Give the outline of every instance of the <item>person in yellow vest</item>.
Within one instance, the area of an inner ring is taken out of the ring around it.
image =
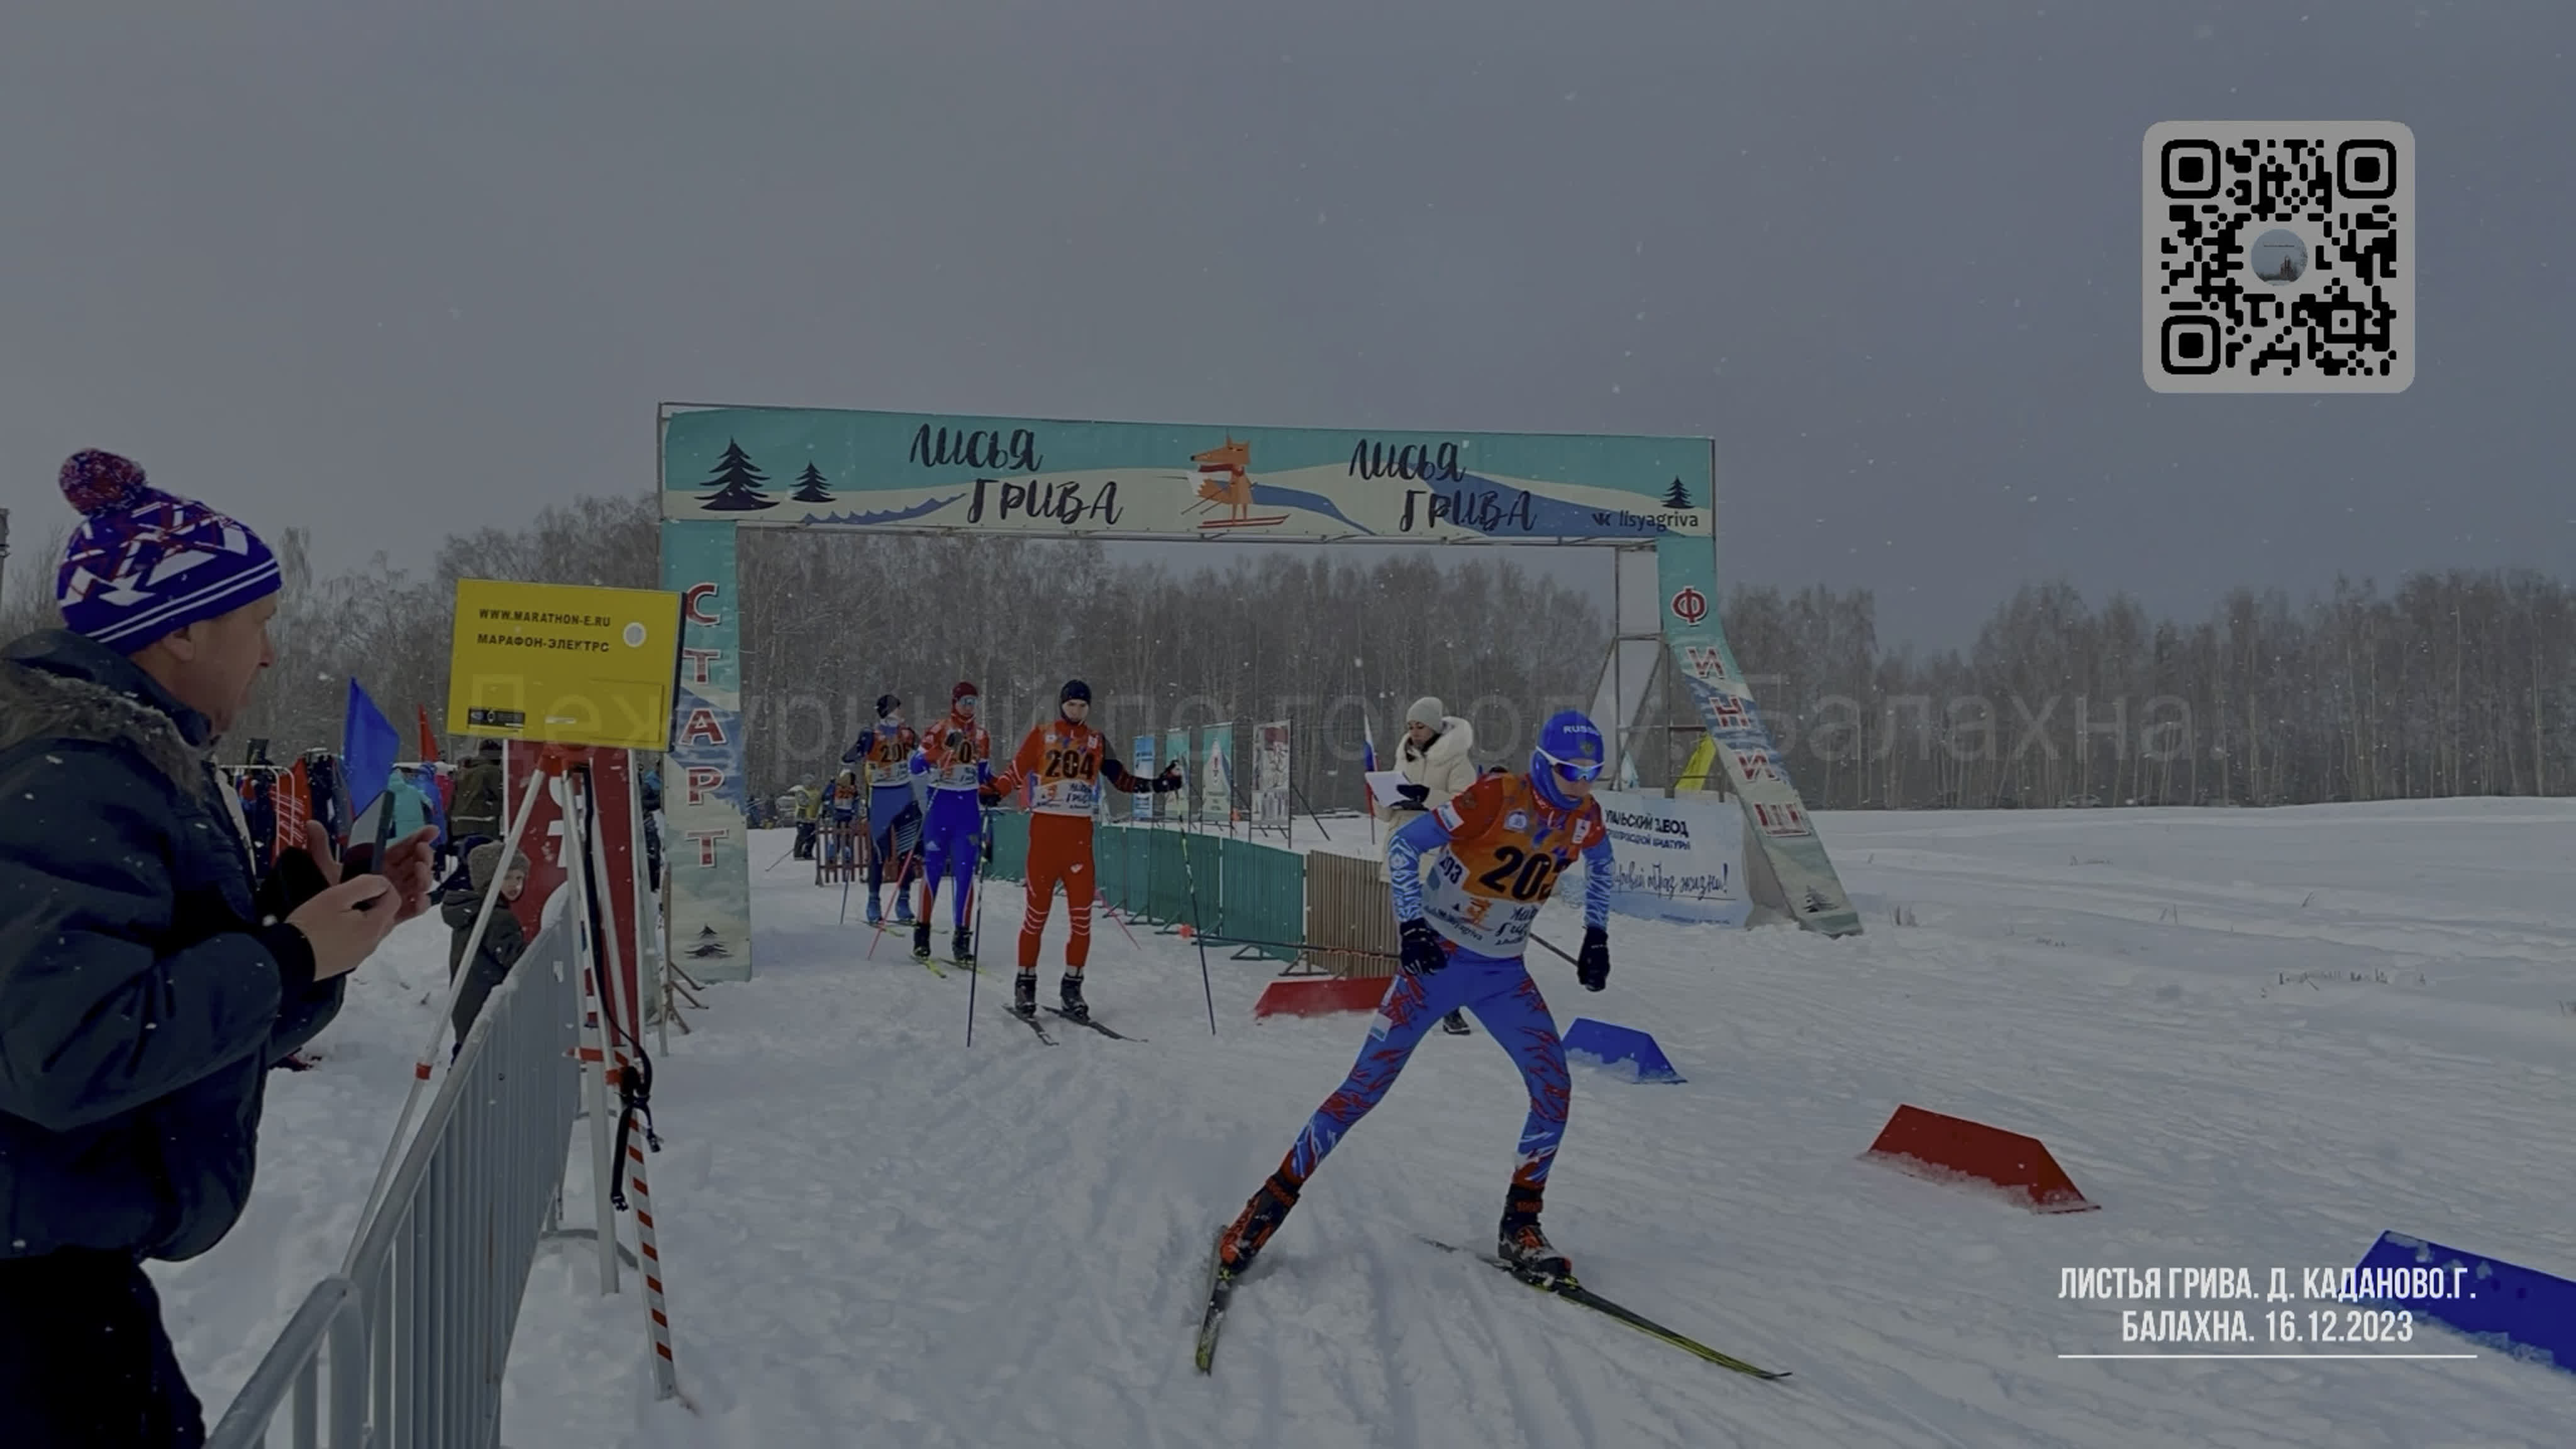
[[[812,859],[814,854],[817,826],[822,810],[822,793],[816,786],[813,776],[807,775],[790,791],[792,816],[795,827],[793,854],[796,859]]]

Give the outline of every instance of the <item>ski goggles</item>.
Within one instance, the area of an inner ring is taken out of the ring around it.
[[[1603,771],[1604,763],[1596,760],[1568,760],[1560,758],[1542,749],[1536,751],[1539,757],[1547,762],[1557,777],[1568,782],[1589,782],[1597,779]]]

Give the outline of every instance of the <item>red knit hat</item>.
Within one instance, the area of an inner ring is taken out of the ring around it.
[[[952,687],[952,706],[957,700],[972,696],[978,696],[979,692],[973,683],[966,681],[959,681]]]

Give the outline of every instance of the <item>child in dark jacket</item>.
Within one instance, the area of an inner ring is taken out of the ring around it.
[[[450,974],[453,981],[464,964],[464,956],[483,897],[497,887],[498,897],[465,984],[454,1005],[452,1019],[457,1034],[452,1059],[488,996],[506,977],[527,947],[524,930],[510,907],[526,889],[530,863],[524,854],[512,853],[506,870],[500,870],[502,843],[490,840],[468,853],[467,866],[470,891],[451,893],[441,903],[442,918],[451,926]]]

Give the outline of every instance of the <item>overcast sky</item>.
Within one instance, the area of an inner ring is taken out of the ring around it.
[[[67,514],[51,477],[71,449],[108,446],[266,530],[309,523],[325,565],[425,562],[438,536],[588,492],[650,488],[654,405],[666,399],[1276,425],[1706,434],[1720,440],[1720,568],[1734,580],[1874,586],[1885,636],[1957,644],[2017,581],[2055,576],[2197,618],[2226,587],[2451,566],[2527,565],[2576,576],[2576,479],[2566,430],[2576,366],[2576,4],[2535,3],[1545,3],[1528,0],[858,4],[843,0],[198,4],[11,0],[0,28],[0,467],[23,565]],[[2404,396],[2159,397],[2139,375],[2139,148],[2156,120],[2399,119],[2418,141],[2420,365]]]

